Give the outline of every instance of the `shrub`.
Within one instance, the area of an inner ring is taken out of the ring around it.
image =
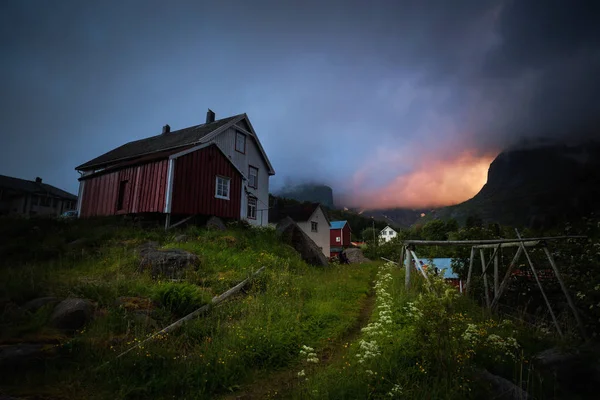
[[[158,286],[153,295],[153,299],[161,304],[165,308],[169,310],[174,314],[178,316],[183,316],[188,314],[206,304],[210,302],[210,296],[206,292],[196,285],[185,283],[168,283]]]

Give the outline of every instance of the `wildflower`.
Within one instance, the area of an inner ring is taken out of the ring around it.
[[[298,377],[302,377],[305,376],[305,371],[304,369],[299,372],[298,371],[298,375],[297,373]]]

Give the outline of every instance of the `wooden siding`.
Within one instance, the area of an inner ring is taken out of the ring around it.
[[[241,175],[232,164],[221,152],[218,148],[214,145],[190,153],[177,158],[174,164],[174,169],[171,214],[189,215],[196,214],[213,215],[225,218],[240,219],[242,180]],[[216,175],[230,178],[230,187],[229,200],[215,198]]]
[[[168,160],[161,160],[153,162],[126,168],[113,172],[95,176],[84,180],[85,183],[81,203],[81,217],[104,216],[122,214],[154,212],[163,212],[164,208],[165,191],[167,175]],[[127,181],[123,199],[123,208],[117,211],[118,193],[122,181]]]
[[[349,226],[350,225],[346,223],[342,229],[330,229],[330,247],[349,247],[351,240],[351,231]],[[341,237],[340,242],[336,242],[336,238]]]

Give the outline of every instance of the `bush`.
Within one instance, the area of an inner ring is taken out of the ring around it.
[[[159,286],[154,292],[153,299],[177,316],[184,316],[190,313],[204,305],[209,303],[211,299],[209,295],[199,287],[195,285],[186,283],[167,283]]]

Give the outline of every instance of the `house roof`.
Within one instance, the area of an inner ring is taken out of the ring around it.
[[[275,208],[270,210],[269,215],[269,222],[274,223],[279,221],[288,216],[297,222],[301,222],[308,221],[314,213],[319,206],[320,208],[320,203],[302,203],[304,204],[292,205],[281,208]],[[327,222],[329,223],[326,213],[323,211]]]
[[[0,175],[0,188],[3,189],[13,190],[19,192],[34,194],[45,194],[54,197],[70,200],[76,200],[77,196],[55,187],[42,182],[40,183],[33,181],[12,177]]]
[[[143,139],[130,142],[118,147],[75,168],[77,170],[89,170],[104,167],[109,164],[134,160],[138,162],[140,158],[156,153],[178,149],[182,150],[187,147],[207,142],[213,139],[215,136],[243,120],[247,122],[250,132],[245,132],[254,139],[268,167],[270,175],[274,175],[275,172],[246,114],[240,114],[234,116],[217,120],[211,123],[198,125],[167,133],[158,135]],[[243,129],[235,125],[236,129]]]
[[[226,125],[236,119],[241,115],[238,115],[218,120],[211,123],[193,126],[165,134],[161,134],[140,140],[129,142],[76,167],[76,170],[84,170],[114,162],[121,161],[147,155],[153,153],[181,147],[196,143],[205,136]]]
[[[388,228],[393,231],[396,232],[393,228],[388,225],[389,226],[387,226],[380,231],[380,233],[388,229]]]
[[[347,221],[343,220],[345,221],[331,221],[331,229],[342,229],[347,222]]]

